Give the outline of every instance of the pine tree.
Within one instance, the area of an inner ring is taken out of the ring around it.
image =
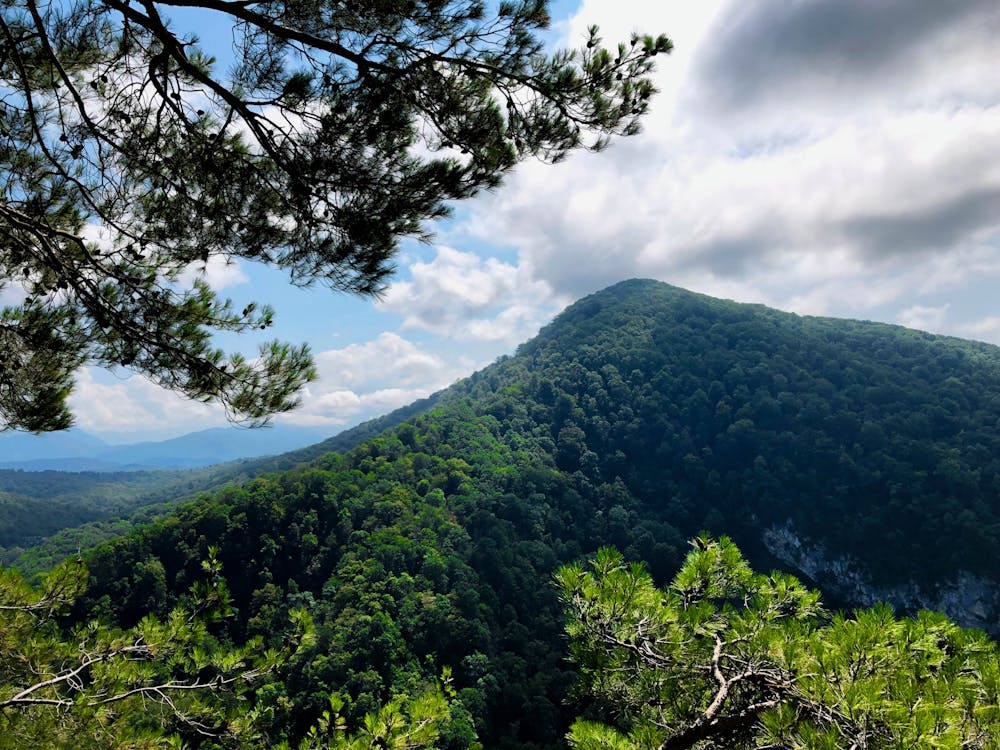
[[[180,747],[185,740],[208,740],[221,746],[255,746],[262,712],[247,699],[254,686],[283,663],[289,653],[262,648],[259,640],[231,648],[212,637],[212,623],[230,614],[227,590],[214,556],[205,562],[206,581],[193,587],[188,605],[176,607],[163,621],[149,615],[133,628],[124,630],[96,621],[78,625],[63,625],[66,613],[85,588],[87,573],[81,561],[64,562],[48,574],[39,590],[28,586],[15,571],[0,569],[0,748],[136,748]],[[288,640],[290,650],[310,636],[310,620],[302,610],[294,613],[295,635]]]
[[[315,375],[307,346],[263,345],[258,358],[227,356],[210,342],[213,332],[267,329],[274,317],[267,305],[234,309],[202,283],[182,284],[184,269],[243,258],[284,269],[295,285],[325,284],[334,289],[371,296],[383,289],[400,237],[427,238],[428,221],[447,215],[449,203],[498,186],[507,170],[527,157],[556,162],[575,148],[601,149],[609,136],[634,134],[654,88],[649,79],[655,55],[671,49],[666,37],[635,37],[607,50],[593,28],[583,50],[545,55],[537,33],[549,24],[546,0],[323,0],[319,2],[225,2],[221,0],[0,0],[0,287],[22,285],[27,295],[21,304],[0,311],[0,427],[39,431],[66,428],[73,420],[66,404],[75,368],[87,363],[131,369],[192,398],[219,401],[233,419],[257,423],[295,406],[297,391]],[[233,29],[235,66],[221,65],[202,50],[195,35],[172,24],[168,14],[175,8],[200,9]]]
[[[614,749],[751,748],[853,749],[990,748],[1000,747],[1000,663],[996,647],[982,632],[961,629],[939,614],[921,611],[916,617],[897,619],[888,605],[832,616],[821,608],[819,595],[786,574],[755,575],[730,539],[697,539],[680,572],[665,590],[657,589],[641,566],[627,565],[617,551],[602,550],[588,572],[580,566],[565,567],[557,575],[568,610],[572,654],[582,673],[581,688],[599,700],[607,720],[577,719],[568,738],[579,750]]]
[[[440,684],[419,691],[413,696],[397,695],[377,711],[366,714],[361,727],[352,732],[340,712],[344,707],[344,700],[338,695],[329,696],[329,706],[299,745],[299,750],[418,750],[435,747],[440,737],[442,727],[451,717],[451,702],[455,699],[450,670],[445,668]],[[287,744],[278,750],[289,750]],[[476,742],[471,747],[480,747]]]

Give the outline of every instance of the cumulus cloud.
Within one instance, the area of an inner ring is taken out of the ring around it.
[[[22,304],[28,295],[24,285],[15,279],[4,283],[0,283],[0,307],[15,306]]]
[[[969,338],[996,344],[1000,344],[1000,316],[987,316],[987,317],[972,321],[956,326],[956,334],[965,338]]]
[[[81,234],[82,239],[86,242],[93,244],[101,250],[107,252],[113,250],[113,234],[110,228],[103,225],[92,223],[86,223],[83,227]]]
[[[95,368],[85,367],[76,373],[74,390],[69,400],[69,404],[76,418],[76,425],[86,431],[111,431],[123,433],[141,433],[160,432],[177,434],[188,431],[226,424],[224,410],[220,407],[186,399],[140,376],[117,379]]]
[[[425,397],[473,371],[477,363],[462,357],[448,359],[432,353],[395,333],[386,332],[371,341],[319,352],[315,358],[320,380],[309,385],[303,395],[302,404],[298,410],[283,417],[281,421],[302,424],[346,425],[377,416]]]
[[[609,40],[638,30],[669,33],[676,52],[658,63],[660,93],[641,136],[618,142],[601,155],[578,154],[557,167],[523,164],[499,193],[477,200],[463,229],[470,238],[516,248],[519,262],[558,293],[575,297],[630,276],[654,277],[700,291],[807,312],[858,316],[881,306],[927,305],[919,295],[956,287],[988,273],[1000,280],[1000,159],[1000,78],[995,75],[994,41],[1000,28],[1000,6],[981,0],[958,5],[938,2],[831,0],[672,4],[622,0],[585,0],[571,25],[567,43],[577,43],[587,23],[598,23]]]
[[[425,351],[415,344],[395,333],[385,332],[372,341],[320,352],[315,357],[321,380],[327,383],[328,387],[338,386],[355,388],[363,387],[367,392],[391,387],[408,387],[437,379],[447,367],[440,357]]]
[[[465,357],[444,357],[430,352],[394,333],[386,332],[369,341],[320,352],[314,356],[320,378],[303,390],[301,406],[294,411],[277,417],[275,421],[289,424],[345,427],[381,415],[438,391],[470,373],[482,364]],[[87,431],[113,432],[123,437],[131,433],[145,437],[151,433],[176,434],[227,424],[221,407],[185,399],[140,376],[120,378],[90,367],[77,372],[75,389],[70,401],[79,427]]]
[[[902,311],[897,317],[897,322],[907,327],[939,334],[956,336],[1000,345],[1000,316],[990,315],[969,320],[963,320],[956,316],[951,304],[947,303],[939,306],[914,306]]]
[[[897,317],[897,322],[906,327],[936,333],[946,331],[950,304],[946,304],[939,306],[924,306],[916,305],[901,311]]]
[[[494,258],[483,258],[471,252],[462,252],[440,245],[432,262],[414,262],[410,267],[411,280],[392,284],[379,306],[384,310],[403,316],[403,329],[419,329],[462,340],[498,341],[513,345],[535,334],[539,327],[571,300],[555,294],[548,283],[535,279],[530,266],[523,264],[513,265]]]
[[[190,287],[196,279],[204,280],[213,291],[219,291],[225,288],[245,283],[250,280],[238,259],[227,258],[220,256],[210,256],[207,262],[195,262],[190,264],[178,275],[177,283],[183,287]]]

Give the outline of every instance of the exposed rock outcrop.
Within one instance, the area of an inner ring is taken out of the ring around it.
[[[983,629],[994,636],[1000,635],[1000,582],[963,571],[929,589],[911,580],[892,585],[874,584],[860,563],[849,557],[832,555],[824,546],[800,536],[790,521],[780,526],[772,526],[762,531],[762,542],[773,556],[812,579],[822,590],[859,605],[870,606],[880,602],[888,602],[898,609],[910,611],[928,609],[943,612],[958,625]]]

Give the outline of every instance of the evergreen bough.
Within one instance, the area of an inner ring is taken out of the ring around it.
[[[549,24],[546,0],[324,0],[313,2],[194,0],[0,0],[0,290],[24,291],[23,301],[0,310],[0,427],[40,431],[67,428],[73,419],[66,403],[75,369],[85,364],[130,369],[188,397],[222,403],[232,419],[257,424],[296,405],[298,392],[315,374],[308,347],[273,342],[262,345],[258,357],[228,356],[212,344],[213,332],[267,329],[273,322],[272,308],[251,304],[237,311],[189,272],[214,262],[252,261],[283,269],[298,286],[322,283],[336,290],[372,296],[383,290],[400,237],[428,238],[427,222],[448,214],[450,203],[498,186],[506,172],[526,157],[554,163],[576,148],[600,149],[610,136],[635,134],[652,94],[653,57],[672,47],[667,37],[636,36],[612,49],[604,48],[594,27],[580,50],[545,54],[538,34]],[[198,10],[232,32],[234,64],[221,65],[202,49],[195,34],[170,22],[175,9]]]
[[[577,719],[568,737],[578,750],[679,750],[683,748],[909,750],[938,748],[983,749],[1000,747],[1000,668],[996,646],[982,632],[958,628],[942,615],[925,611],[912,618],[896,618],[888,605],[831,615],[821,607],[819,595],[788,574],[754,574],[729,538],[697,539],[681,570],[666,589],[658,589],[641,566],[627,564],[616,550],[602,549],[588,570],[579,565],[562,568],[557,576],[568,611],[572,656],[581,669],[580,689],[597,699],[597,717]]]

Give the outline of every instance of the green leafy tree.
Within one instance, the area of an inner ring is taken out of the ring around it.
[[[538,33],[549,24],[546,0],[325,0],[318,2],[190,0],[0,0],[0,286],[21,283],[28,291],[23,303],[0,311],[0,426],[40,431],[64,428],[72,421],[66,405],[74,370],[83,363],[129,368],[192,398],[220,401],[232,418],[258,422],[295,405],[299,387],[315,376],[307,347],[270,342],[251,360],[212,347],[212,332],[265,329],[272,323],[272,309],[252,304],[237,311],[199,280],[185,285],[183,271],[215,259],[256,261],[286,270],[295,285],[320,284],[369,296],[383,288],[400,237],[427,237],[426,221],[447,215],[449,202],[498,186],[505,172],[525,157],[555,162],[575,148],[601,148],[609,136],[633,134],[654,90],[649,79],[654,57],[672,46],[666,37],[635,37],[611,50],[603,47],[594,28],[581,51],[544,55]],[[178,8],[199,10],[233,29],[234,63],[226,73],[168,14]]]
[[[58,622],[85,588],[87,574],[81,562],[69,561],[52,570],[38,591],[28,586],[15,571],[0,568],[0,748],[52,747],[75,748],[144,748],[181,746],[183,738],[211,740],[224,746],[255,741],[262,712],[246,700],[250,689],[285,660],[287,652],[263,648],[258,640],[237,648],[224,647],[210,634],[212,623],[230,614],[227,591],[214,556],[203,564],[208,580],[193,587],[188,605],[177,607],[162,621],[148,615],[132,629],[122,630],[95,621],[67,630]],[[298,633],[289,643],[291,648],[309,634],[310,621],[304,611],[293,614]]]
[[[557,575],[568,611],[572,653],[582,672],[582,688],[603,702],[611,719],[604,721],[577,719],[568,737],[572,746],[584,750],[599,748],[677,750],[684,748],[854,748],[994,748],[1000,743],[1000,666],[996,646],[980,632],[960,629],[938,613],[922,612],[913,619],[896,619],[888,605],[831,617],[820,608],[819,596],[788,575],[753,573],[730,540],[697,539],[678,575],[665,590],[657,589],[641,566],[627,565],[615,550],[601,550],[588,572],[578,565],[563,568]]]

